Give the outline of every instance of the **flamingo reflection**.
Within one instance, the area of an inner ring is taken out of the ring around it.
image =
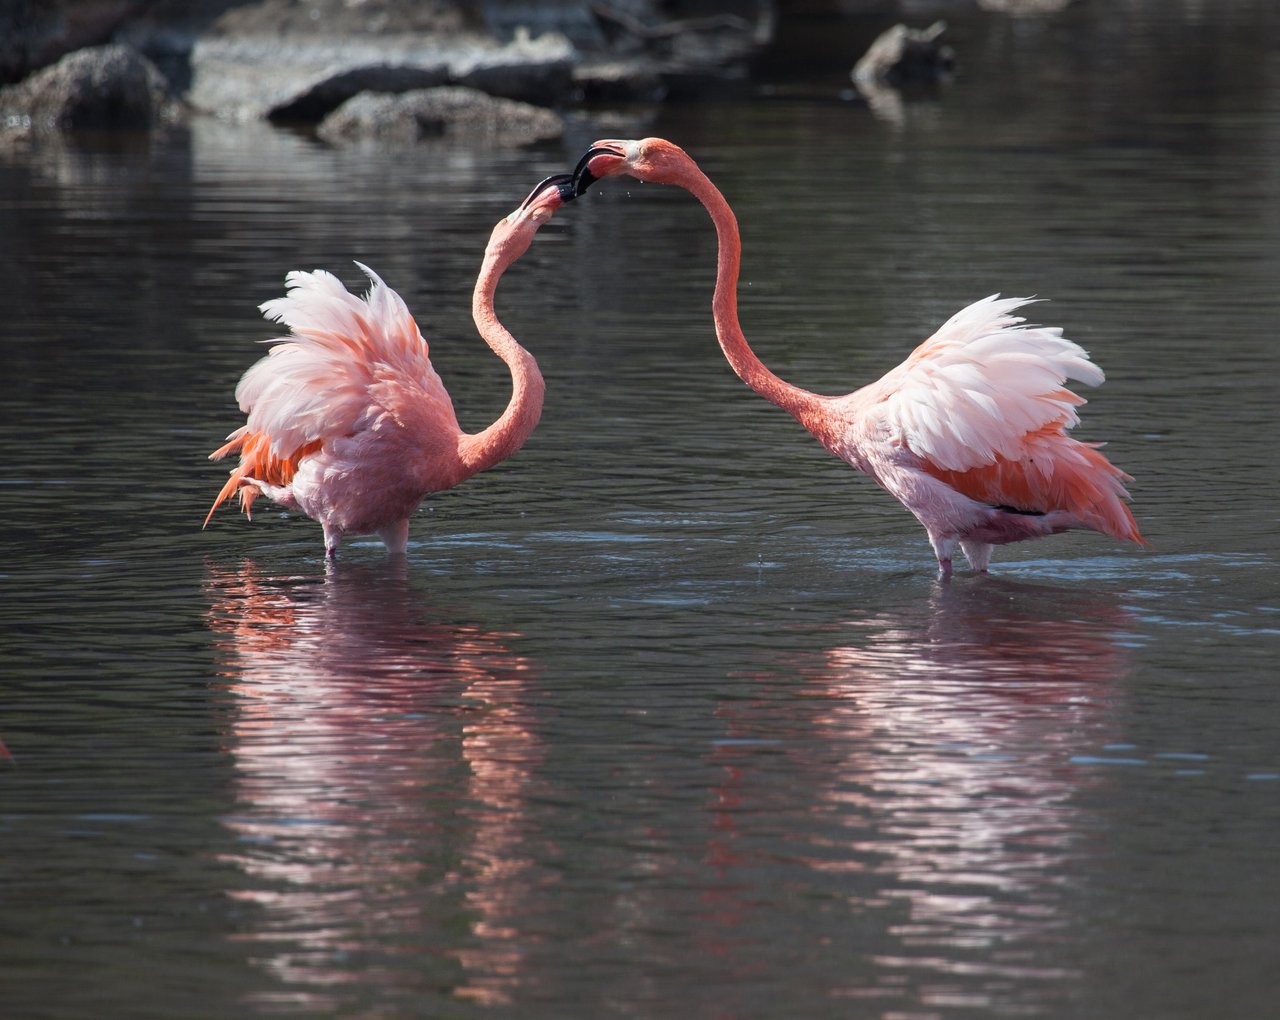
[[[757,772],[743,769],[741,747],[764,734],[779,735],[786,753],[815,758],[799,763],[810,777],[794,827],[808,837],[796,860],[815,886],[843,890],[851,913],[885,918],[867,952],[869,968],[844,994],[897,1000],[957,996],[977,1006],[1030,1006],[1009,1000],[1069,983],[1075,976],[1052,949],[1072,917],[1065,886],[1090,827],[1079,797],[1092,775],[1070,763],[1081,747],[1113,741],[1113,705],[1128,667],[1119,637],[1125,629],[1124,611],[1111,594],[1072,592],[987,577],[962,585],[937,585],[927,604],[857,618],[831,626],[817,650],[760,675],[761,682],[791,685],[791,698],[762,697],[772,717],[762,721],[740,704],[726,706],[731,738],[718,752],[724,767],[716,801],[736,808],[724,814],[708,857],[722,866],[738,867],[750,856],[733,821],[741,807],[765,796],[797,795],[749,787]],[[798,715],[778,720],[779,703]],[[804,696],[794,696],[797,674]]]
[[[527,846],[527,796],[543,753],[528,703],[531,664],[507,646],[514,634],[487,631],[423,606],[409,583],[404,562],[392,560],[371,569],[348,563],[320,578],[266,577],[253,562],[208,568],[209,619],[232,703],[227,739],[240,809],[225,822],[241,839],[233,860],[247,879],[232,895],[254,906],[247,938],[261,948],[260,962],[287,989],[271,1000],[297,1009],[341,1007],[343,987],[375,977],[380,987],[420,999],[424,991],[501,1004],[522,979],[520,955],[512,948],[522,899],[541,883]]]

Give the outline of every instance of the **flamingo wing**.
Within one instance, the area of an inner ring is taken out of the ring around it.
[[[1066,433],[1080,421],[1076,409],[1086,401],[1065,386],[1069,378],[1092,386],[1104,382],[1104,374],[1080,346],[1064,337],[1058,327],[1029,326],[1013,312],[1031,299],[990,296],[961,309],[901,364],[858,396],[876,406],[878,419],[892,441],[903,444],[920,462],[920,468],[973,500],[1033,514],[1067,509],[1088,526],[1120,538],[1142,541],[1126,504],[1125,475],[1091,445],[1074,440]]]
[[[372,282],[366,297],[351,294],[335,276],[322,270],[288,273],[286,295],[261,305],[264,316],[289,326],[290,335],[275,339],[269,353],[248,369],[236,389],[237,400],[248,419],[210,459],[217,459],[239,451],[241,461],[219,494],[210,513],[239,489],[242,506],[247,514],[258,490],[240,483],[246,476],[287,487],[303,460],[333,441],[363,433],[401,428],[419,432],[460,431],[449,395],[429,359],[428,347],[404,301],[369,268],[357,262]]]

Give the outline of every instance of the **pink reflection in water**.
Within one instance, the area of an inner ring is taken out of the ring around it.
[[[736,829],[742,813],[779,794],[743,750],[766,734],[778,739],[779,753],[796,757],[787,771],[805,776],[793,810],[802,814],[794,862],[812,871],[817,887],[846,889],[849,918],[871,914],[880,920],[860,977],[829,993],[834,997],[877,998],[926,1009],[962,999],[972,1007],[1026,1006],[1027,986],[1068,983],[1078,975],[1052,950],[1073,918],[1067,881],[1090,835],[1090,818],[1077,797],[1097,776],[1070,764],[1081,747],[1114,741],[1114,706],[1129,666],[1119,638],[1126,627],[1125,612],[1110,594],[1056,590],[988,577],[937,587],[926,605],[859,616],[830,628],[827,646],[760,675],[760,683],[791,688],[783,699],[767,688],[758,702],[723,707],[732,727],[721,749],[723,783],[716,788],[717,822],[707,860],[727,872],[754,864]],[[743,920],[751,908],[734,900],[729,881],[710,913]]]
[[[409,585],[403,563],[387,562],[374,569],[343,563],[320,579],[269,578],[247,559],[236,570],[213,565],[208,568],[209,617],[233,704],[227,736],[241,809],[225,822],[239,835],[244,849],[231,858],[248,880],[231,895],[253,906],[245,938],[261,946],[261,964],[288,987],[270,1001],[293,1008],[332,1008],[341,1003],[340,985],[370,981],[411,996],[425,989],[500,1005],[525,977],[514,941],[522,899],[547,876],[536,873],[527,844],[526,797],[543,752],[527,700],[532,667],[506,643],[516,636],[458,623],[429,608]]]

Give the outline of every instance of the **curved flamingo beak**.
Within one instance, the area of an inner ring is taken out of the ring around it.
[[[584,194],[591,184],[600,178],[613,175],[622,171],[627,159],[627,153],[621,144],[616,142],[602,141],[594,144],[580,159],[572,176],[575,197]]]
[[[575,199],[580,193],[575,190],[574,175],[566,173],[550,175],[538,184],[519,207],[521,211],[537,205],[548,205],[553,210]]]

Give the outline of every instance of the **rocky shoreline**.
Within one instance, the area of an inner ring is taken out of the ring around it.
[[[0,119],[0,138],[14,139],[51,130],[158,128],[193,116],[311,126],[331,145],[368,140],[394,144],[448,134],[484,135],[515,144],[557,137],[563,130],[562,112],[598,100],[661,100],[673,81],[724,76],[771,38],[772,6],[724,3],[722,12],[683,18],[680,4],[649,0],[556,0],[541,2],[430,0],[0,0]]]

